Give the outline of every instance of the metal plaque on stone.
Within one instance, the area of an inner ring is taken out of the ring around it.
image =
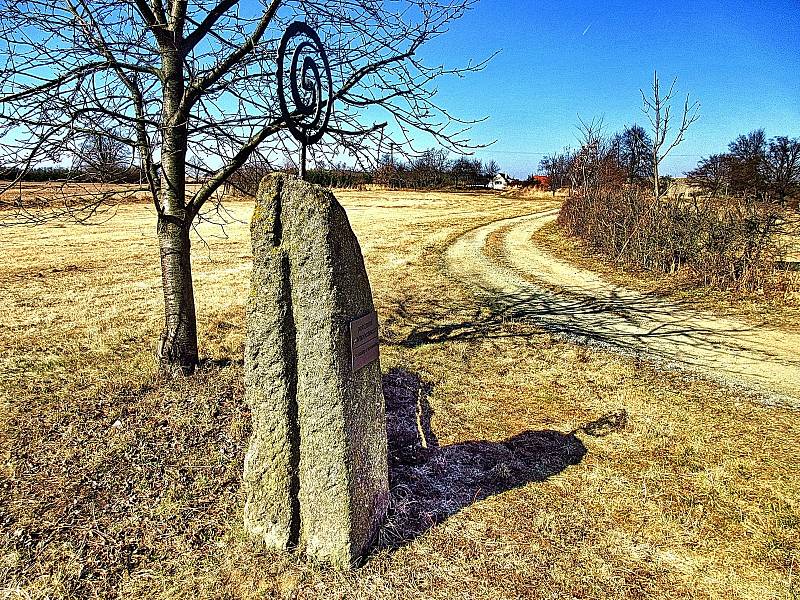
[[[379,355],[378,326],[377,313],[374,311],[350,323],[351,354],[352,358],[352,368],[353,372],[357,371],[371,363],[377,359]]]

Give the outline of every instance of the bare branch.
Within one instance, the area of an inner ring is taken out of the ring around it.
[[[640,90],[643,102],[643,111],[646,115],[651,125],[653,133],[653,145],[652,149],[653,161],[653,187],[655,197],[659,198],[662,192],[659,181],[659,167],[664,158],[683,141],[687,130],[699,117],[700,104],[696,101],[691,103],[688,93],[684,103],[680,124],[671,142],[667,143],[667,137],[671,129],[672,107],[670,102],[674,95],[677,78],[673,79],[667,94],[662,97],[657,72],[655,72],[652,87],[652,98],[645,95],[644,91]]]

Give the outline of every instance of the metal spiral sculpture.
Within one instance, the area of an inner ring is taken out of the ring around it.
[[[318,142],[326,131],[332,110],[332,102],[330,96],[332,89],[332,79],[328,59],[318,34],[304,22],[294,22],[288,27],[281,40],[278,52],[278,61],[277,76],[279,99],[282,117],[292,135],[300,143],[301,153],[299,169],[301,178],[305,178],[306,150],[307,146]],[[289,44],[296,37],[306,38],[295,47],[288,72],[292,106],[291,112],[288,104],[285,78],[286,72],[285,66],[286,54]],[[328,99],[323,98],[323,91],[327,91]]]

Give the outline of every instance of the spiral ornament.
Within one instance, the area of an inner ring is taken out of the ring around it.
[[[327,128],[332,108],[331,94],[332,80],[328,59],[318,34],[304,22],[294,22],[286,30],[281,40],[278,52],[278,66],[277,70],[278,92],[282,117],[292,135],[305,147],[319,141]],[[294,48],[288,70],[289,82],[286,81],[287,70],[285,65],[287,50],[296,37],[302,39]],[[291,93],[287,94],[287,82]],[[287,96],[291,98],[291,107]]]

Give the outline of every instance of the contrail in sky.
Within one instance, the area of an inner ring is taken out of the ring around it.
[[[584,35],[588,32],[592,25],[592,23],[590,23],[583,32],[582,35]]]

